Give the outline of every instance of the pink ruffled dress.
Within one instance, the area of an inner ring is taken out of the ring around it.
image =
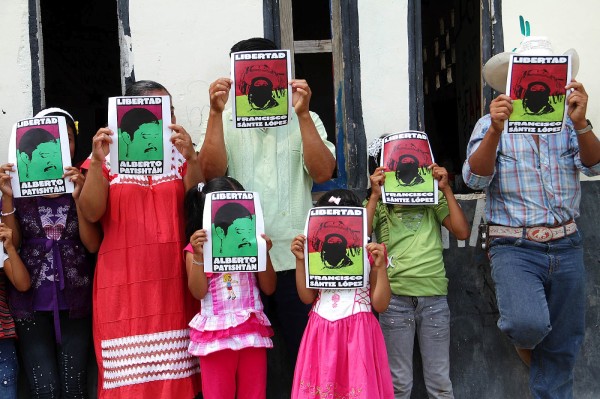
[[[366,288],[343,290],[321,290],[313,306],[301,344],[295,370],[291,398],[296,399],[338,398],[357,399],[394,399],[393,388],[384,339],[378,322],[371,311],[370,288]]]
[[[203,356],[225,349],[238,350],[253,347],[273,348],[273,344],[270,338],[273,334],[270,323],[264,312],[256,277],[256,273],[207,273],[208,285],[208,291],[206,295],[201,301],[201,311],[194,316],[190,323],[190,344],[188,350],[192,355]],[[192,246],[188,244],[184,251],[193,252]]]

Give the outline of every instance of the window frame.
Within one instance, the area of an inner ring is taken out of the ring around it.
[[[342,0],[330,0],[332,40],[293,41],[292,0],[263,0],[264,26],[265,37],[271,39],[282,48],[290,48],[292,55],[292,70],[294,70],[294,53],[316,53],[331,52],[333,57],[333,69],[335,125],[337,176],[327,182],[314,185],[313,191],[318,192],[338,188],[367,190],[367,172],[366,138],[362,116],[359,39],[357,0],[345,1],[342,8]]]

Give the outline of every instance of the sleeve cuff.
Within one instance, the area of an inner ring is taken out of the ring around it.
[[[472,189],[479,190],[485,189],[491,182],[493,178],[493,175],[487,176],[481,176],[476,174],[471,171],[470,166],[467,159],[463,167],[463,178],[466,185]]]

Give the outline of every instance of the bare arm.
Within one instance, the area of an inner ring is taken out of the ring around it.
[[[8,173],[10,172],[15,173],[14,164],[10,163],[0,165],[0,190],[2,194],[2,219],[6,226],[12,230],[12,241],[17,249],[20,247],[21,234],[20,233],[20,226],[15,215],[15,209],[13,199],[13,193],[11,183],[12,178]]]
[[[232,82],[229,78],[220,78],[211,84],[209,88],[210,102],[210,109],[206,133],[204,141],[199,153],[199,158],[201,169],[207,181],[225,175],[227,168],[227,157],[224,138],[224,134],[222,116],[229,94]]]
[[[3,223],[0,223],[0,241],[3,243],[9,258],[4,263],[4,268],[8,278],[16,289],[21,292],[27,291],[31,286],[30,276],[17,251],[13,241],[12,231],[8,226]]]
[[[102,231],[98,223],[93,223],[87,220],[82,213],[79,204],[79,199],[81,191],[85,181],[85,177],[78,168],[70,166],[66,168],[63,178],[68,179],[73,182],[75,187],[72,195],[76,206],[78,220],[79,234],[80,239],[87,250],[91,253],[96,253],[100,246],[102,238]]]
[[[198,230],[191,236],[190,241],[194,249],[194,253],[186,252],[186,269],[188,280],[188,287],[194,298],[200,300],[204,298],[208,291],[208,282],[207,277],[204,271],[203,246],[207,239],[205,230]]]
[[[173,124],[169,125],[169,127],[173,132],[171,138],[170,137],[171,142],[185,159],[187,166],[187,170],[183,179],[185,191],[186,191],[204,180],[200,164],[198,159],[198,155],[194,149],[191,137],[181,125]]]
[[[587,126],[586,113],[587,108],[588,96],[582,84],[572,79],[570,84],[566,86],[566,90],[573,89],[567,100],[568,108],[567,112],[573,123],[575,130],[581,130]],[[577,136],[579,147],[579,154],[582,164],[587,167],[592,167],[600,162],[600,142],[592,130]]]
[[[512,100],[507,96],[503,94],[495,98],[490,105],[490,114],[492,123],[478,147],[468,160],[471,171],[477,175],[482,176],[491,176],[494,172],[496,157],[496,152],[504,126],[504,121],[508,119],[513,110],[512,105]]]
[[[93,138],[92,156],[90,164],[83,187],[79,196],[79,201],[78,205],[84,218],[91,222],[97,222],[104,214],[107,207],[109,184],[102,171],[102,167],[109,150],[109,145],[112,141],[113,132],[107,128],[100,128]]]
[[[464,240],[469,237],[470,231],[470,226],[462,209],[455,198],[451,188],[448,183],[448,173],[446,169],[434,163],[428,168],[432,169],[433,178],[438,180],[438,188],[443,192],[448,204],[449,211],[449,215],[445,217],[442,223],[454,236],[460,240]]]
[[[290,82],[292,87],[292,100],[294,108],[298,118],[302,139],[304,162],[310,175],[315,182],[322,183],[330,179],[336,166],[335,159],[321,138],[312,118],[309,111],[309,104],[312,93],[306,81],[299,79],[295,79]]]
[[[374,216],[376,212],[377,205],[382,195],[381,188],[385,181],[385,167],[378,167],[370,177],[371,187],[371,195],[370,195],[366,205],[367,213],[367,220],[368,236],[371,237],[373,230],[373,226]]]
[[[274,293],[276,286],[277,276],[272,264],[268,251],[272,248],[272,242],[270,238],[264,234],[261,236],[266,240],[267,244],[267,259],[266,270],[258,273],[258,281],[259,287],[263,293],[267,295],[271,295]]]
[[[296,257],[296,285],[299,296],[302,302],[306,304],[312,304],[317,296],[317,290],[308,288],[306,286],[306,276],[304,262],[304,249],[306,238],[304,235],[298,235],[293,239],[291,246],[291,251]]]
[[[391,288],[389,282],[386,268],[387,266],[387,260],[386,251],[384,245],[375,243],[369,243],[366,248],[373,258],[373,263],[369,277],[371,301],[373,309],[379,313],[384,312],[387,308],[391,299]]]

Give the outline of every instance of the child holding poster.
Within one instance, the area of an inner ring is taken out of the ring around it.
[[[380,313],[387,308],[391,295],[386,270],[386,250],[384,245],[372,243],[367,245],[371,267],[369,275],[369,284],[365,288],[351,289],[333,289],[319,290],[306,288],[305,263],[305,253],[306,239],[305,235],[297,235],[291,245],[291,250],[296,257],[296,284],[300,298],[304,303],[313,305],[300,347],[292,388],[292,398],[314,398],[320,394],[325,394],[329,397],[347,397],[369,399],[391,399],[394,395],[385,347],[381,330],[371,310],[371,306]],[[324,193],[315,206],[342,206],[361,207],[361,202],[350,190],[338,189]]]
[[[429,166],[434,179],[438,179],[438,205],[409,205],[383,204],[381,200],[383,184],[386,178],[386,167],[377,167],[381,149],[379,140],[369,146],[371,191],[366,203],[369,235],[374,231],[378,241],[387,244],[391,264],[387,270],[392,293],[389,309],[378,316],[385,340],[396,398],[410,398],[413,378],[413,348],[415,332],[418,336],[423,366],[423,372],[427,390],[430,398],[453,398],[453,392],[449,374],[450,312],[446,298],[448,281],[446,277],[442,254],[441,225],[445,227],[460,240],[466,239],[471,230],[463,212],[456,200],[448,183],[448,174],[446,169],[435,164]]]
[[[201,370],[202,390],[204,399],[233,399],[237,397],[264,399],[266,395],[266,348],[272,348],[273,344],[270,338],[273,334],[269,321],[264,313],[259,291],[269,295],[275,291],[276,275],[268,255],[266,271],[257,273],[245,272],[217,273],[204,273],[203,245],[207,242],[207,234],[202,225],[203,215],[207,194],[220,191],[245,191],[240,182],[230,177],[219,177],[189,190],[185,197],[186,223],[186,235],[190,241],[184,250],[188,280],[188,286],[193,296],[201,301],[201,310],[191,321],[189,353],[199,356]],[[271,240],[264,234],[268,250],[272,246]]]

